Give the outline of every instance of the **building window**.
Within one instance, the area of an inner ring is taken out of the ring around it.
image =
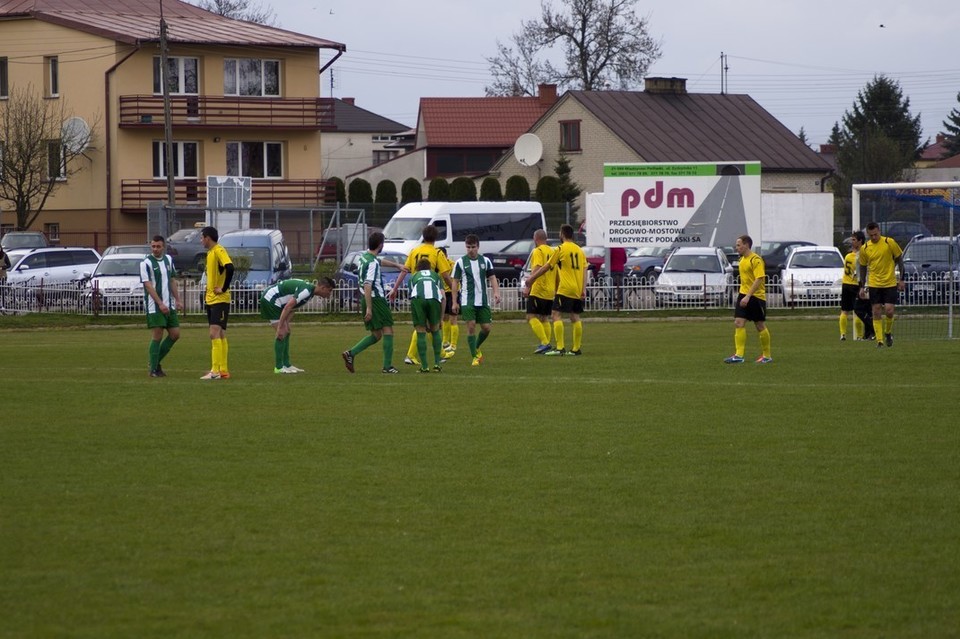
[[[378,165],[388,161],[397,156],[398,152],[397,151],[383,150],[373,150],[373,165]]]
[[[48,143],[48,178],[52,180],[62,180],[66,179],[66,151],[60,140],[50,140]]]
[[[55,56],[44,57],[45,87],[45,95],[48,97],[55,97],[59,96],[59,69],[58,58]]]
[[[0,139],[0,178],[4,177],[3,176],[4,160],[5,146],[5,142]]]
[[[283,147],[281,142],[241,142],[235,141],[226,143],[226,163],[228,176],[239,176],[255,178],[283,178],[282,151]]]
[[[0,98],[5,98],[9,96],[8,79],[8,61],[6,57],[0,57]]]
[[[268,60],[241,58],[239,59],[224,59],[224,95],[253,96],[280,96],[280,60]]]
[[[581,145],[580,128],[581,120],[572,120],[570,121],[560,121],[560,133],[561,139],[560,144],[562,151],[581,151]]]
[[[175,178],[196,178],[198,174],[198,142],[173,142],[173,174]],[[153,141],[153,178],[166,178],[166,144],[162,141]]]
[[[44,223],[44,232],[47,237],[48,241],[52,243],[59,243],[60,239],[59,223]]]
[[[199,87],[198,74],[199,62],[198,58],[188,57],[167,57],[167,63],[169,75],[168,86],[170,94],[190,94],[195,95],[199,93]],[[153,58],[153,94],[162,94],[161,58],[158,56]]]

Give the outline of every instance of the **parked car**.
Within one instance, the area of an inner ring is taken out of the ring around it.
[[[880,229],[881,235],[892,238],[897,242],[901,249],[905,248],[910,241],[916,238],[933,236],[932,232],[923,224],[919,222],[903,221],[896,221],[890,221],[878,222]]]
[[[83,297],[87,307],[98,311],[107,309],[133,311],[143,311],[144,294],[140,276],[140,267],[145,255],[122,253],[115,253],[102,256],[94,271],[85,273]]]
[[[42,232],[19,231],[7,231],[0,240],[4,253],[6,253],[12,267],[27,253],[36,248],[41,248],[50,246],[46,237]]]
[[[174,265],[178,272],[191,271],[202,273],[205,268],[206,258],[206,251],[201,242],[201,228],[187,228],[178,230],[166,240],[167,252],[173,259]]]
[[[502,285],[505,281],[519,280],[523,267],[535,246],[533,238],[515,240],[501,251],[483,254],[490,259],[494,266],[493,273]],[[547,243],[551,246],[559,245],[559,240],[550,239]]]
[[[7,279],[8,284],[28,283],[32,285],[49,284],[61,284],[81,281],[85,271],[90,271],[100,260],[100,254],[92,248],[72,247],[47,247],[30,249],[8,272]]]
[[[764,260],[765,272],[769,283],[772,276],[780,276],[783,268],[792,249],[798,246],[815,246],[815,242],[803,241],[765,241],[761,243],[759,253]]]
[[[342,261],[338,269],[333,275],[333,279],[344,293],[341,299],[344,303],[355,302],[359,301],[361,294],[359,290],[359,273],[360,257],[366,252],[358,250],[349,252]],[[383,264],[381,270],[385,292],[389,294],[392,290],[400,273],[400,269]],[[407,254],[384,251],[378,256],[382,259],[386,259],[402,265],[406,260]]]
[[[649,281],[656,279],[660,273],[656,267],[663,267],[672,248],[668,245],[652,245],[638,248],[628,255],[624,271],[626,277],[642,277]]]
[[[731,303],[734,290],[733,269],[722,250],[715,247],[680,247],[670,254],[662,268],[661,273],[654,288],[656,306],[673,305],[723,305]]]
[[[291,259],[282,232],[275,229],[245,229],[225,232],[219,236],[219,244],[227,251],[234,265],[234,278],[231,284],[233,305],[240,308],[257,308],[260,293],[267,285],[291,277]],[[205,285],[205,271],[200,282]]]
[[[837,248],[832,246],[797,246],[792,249],[782,272],[782,294],[784,305],[799,302],[815,302],[833,304],[839,304],[842,287],[843,267],[843,256]]]
[[[955,301],[960,295],[958,288],[960,276],[960,237],[931,237],[914,238],[904,249],[903,258],[906,278],[904,295],[907,304],[944,304],[948,302],[952,293]]]
[[[135,244],[133,245],[113,245],[106,248],[101,255],[103,257],[116,254],[141,255],[144,256],[151,253],[151,249],[149,244]]]
[[[602,247],[586,246],[581,246],[588,263],[588,270],[587,277],[588,283],[604,274],[605,268],[606,248]]]

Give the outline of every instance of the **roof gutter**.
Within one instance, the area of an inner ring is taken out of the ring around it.
[[[323,73],[326,70],[333,64],[345,53],[346,49],[345,45],[341,45],[341,46],[337,48],[338,53],[326,64],[320,69],[318,75]]]
[[[142,44],[138,41],[134,49],[105,71],[105,152],[106,168],[105,172],[106,218],[106,226],[108,245],[113,244],[112,231],[112,142],[111,111],[110,107],[111,101],[111,91],[110,87],[111,77],[115,70],[133,55],[139,51]]]

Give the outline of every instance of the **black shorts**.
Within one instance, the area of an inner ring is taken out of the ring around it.
[[[452,307],[453,299],[452,292],[446,290],[445,295],[444,314],[452,316],[458,315],[460,313],[453,313]]]
[[[739,293],[735,305],[735,310],[734,314],[735,318],[742,318],[752,322],[761,322],[765,321],[766,309],[766,304],[765,300],[761,300],[756,297],[751,297],[746,307],[741,307],[740,302],[745,296],[745,294]]]
[[[871,305],[886,304],[890,304],[894,305],[898,303],[899,292],[896,286],[892,287],[883,288],[869,287],[869,295]]]
[[[215,325],[220,326],[223,330],[227,329],[230,305],[229,303],[217,303],[206,306],[208,321],[208,325]]]
[[[567,313],[579,314],[583,312],[583,300],[580,298],[572,298],[561,295],[557,295],[552,304],[552,310]]]
[[[552,300],[529,296],[526,302],[526,313],[528,314],[540,316],[550,316],[553,305],[553,301]]]
[[[853,311],[855,308],[860,289],[857,284],[842,284],[840,306],[841,310],[846,312]]]

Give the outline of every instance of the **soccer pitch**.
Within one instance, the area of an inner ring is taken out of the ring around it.
[[[747,364],[723,365],[733,348],[732,319],[585,323],[583,357],[534,357],[532,331],[523,323],[496,322],[479,368],[471,368],[462,329],[460,351],[441,374],[419,375],[402,363],[411,329],[399,323],[394,360],[402,374],[382,375],[379,344],[359,355],[354,376],[345,370],[339,353],[363,336],[363,326],[293,321],[292,360],[306,374],[274,375],[272,331],[264,325],[234,325],[229,331],[232,380],[200,381],[211,360],[206,326],[189,326],[164,364],[166,379],[147,378],[147,329],[127,328],[0,331],[0,367],[4,395],[0,450],[0,637],[154,637],[952,637],[960,627],[960,435],[956,415],[958,342],[900,339],[891,350],[838,339],[836,321],[770,318],[774,364],[750,364],[759,352],[755,330],[748,328]]]

